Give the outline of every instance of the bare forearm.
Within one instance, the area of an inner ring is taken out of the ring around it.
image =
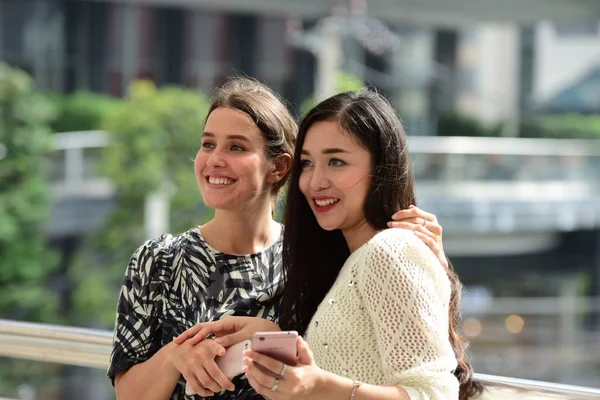
[[[169,360],[169,353],[175,344],[171,343],[161,349],[149,359],[142,363],[137,364],[119,376],[115,380],[115,386],[116,396],[118,400],[132,400],[136,399],[159,400],[169,400],[180,377],[180,373],[176,368],[172,366]]]
[[[330,400],[349,400],[353,389],[353,380],[324,371],[324,379],[323,390],[319,392],[315,398],[326,398]],[[408,393],[400,387],[394,386],[382,386],[366,384],[362,383],[355,393],[354,400],[410,400]]]

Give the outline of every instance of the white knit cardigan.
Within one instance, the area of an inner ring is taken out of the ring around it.
[[[317,365],[330,372],[375,385],[398,385],[405,389],[413,400],[458,399],[459,384],[452,372],[457,364],[449,339],[448,314],[451,286],[445,270],[431,250],[410,231],[399,229],[388,229],[379,233],[350,255],[329,292],[320,305],[309,325],[306,335],[307,342],[314,354]]]

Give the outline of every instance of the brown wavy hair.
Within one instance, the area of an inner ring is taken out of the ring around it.
[[[298,134],[284,218],[284,243],[283,262],[285,278],[282,325],[286,329],[295,329],[304,334],[318,306],[333,284],[350,253],[346,242],[340,230],[326,231],[320,227],[308,203],[298,187],[301,170],[300,154],[307,132],[312,125],[321,121],[335,121],[372,155],[373,169],[369,191],[364,207],[365,216],[370,226],[381,230],[387,228],[387,222],[395,212],[416,204],[414,178],[404,130],[399,118],[387,100],[373,91],[364,90],[357,92],[347,92],[328,98],[313,108],[301,121]],[[460,383],[460,400],[465,400],[480,394],[482,390],[481,384],[473,380],[473,372],[466,352],[467,346],[459,331],[460,316],[459,312],[462,286],[458,277],[450,266],[447,270],[452,289],[449,310],[449,338],[458,363],[454,373]]]

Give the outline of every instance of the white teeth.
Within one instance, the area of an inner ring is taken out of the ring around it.
[[[208,181],[209,181],[210,184],[221,185],[229,185],[233,183],[234,182],[232,179],[222,178],[209,177]]]
[[[339,201],[338,199],[329,199],[325,200],[315,200],[315,203],[319,206],[327,206],[335,203]]]

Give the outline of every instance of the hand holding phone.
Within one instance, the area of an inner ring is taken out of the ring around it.
[[[279,332],[258,332],[253,335],[252,344],[252,350],[265,355],[289,365],[296,366],[297,350],[297,341],[298,333],[295,331],[283,331]]]
[[[243,359],[244,355],[244,351],[251,348],[251,340],[246,340],[227,348],[225,356],[218,356],[214,359],[216,364],[226,376],[227,378],[231,380],[235,377],[243,373],[243,368],[244,364]],[[187,383],[185,391],[186,395],[192,395],[196,394]]]

